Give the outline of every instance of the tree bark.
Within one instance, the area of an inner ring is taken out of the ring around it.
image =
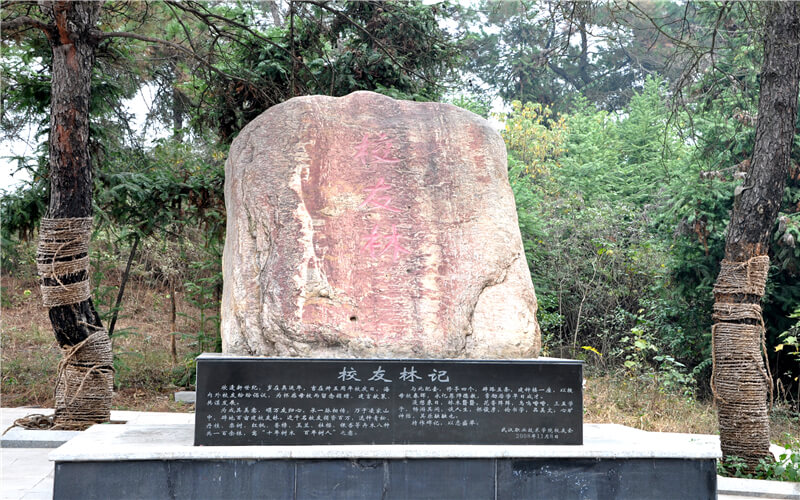
[[[121,281],[108,330],[108,335],[109,337],[113,336],[116,322],[118,317],[118,313],[121,308],[121,304],[127,282],[130,276],[130,272],[132,264],[140,239],[138,232],[134,237],[134,240],[127,261],[125,270],[121,278]]]
[[[170,336],[170,351],[173,364],[177,364],[177,338],[176,315],[176,285],[175,283],[176,277],[172,276],[169,280],[170,286],[170,327],[171,331]]]
[[[92,217],[92,168],[89,150],[89,119],[92,69],[95,61],[96,40],[92,33],[98,20],[103,2],[42,1],[40,5],[42,12],[51,22],[46,31],[52,52],[51,111],[49,145],[50,197],[48,211],[48,219]],[[54,306],[48,310],[56,338],[68,356],[78,359],[82,357],[68,347],[78,345],[94,333],[104,331],[101,320],[90,298],[78,303]],[[69,408],[71,404],[80,405],[85,403],[85,399],[73,397],[66,398],[65,408],[59,408],[59,398],[56,403],[56,423],[61,415],[86,415],[83,408]],[[45,278],[42,283],[47,286],[75,283],[88,279],[88,270],[57,278]],[[97,372],[110,372],[113,367],[104,365],[91,368]],[[106,334],[101,343],[110,350],[110,340]],[[110,402],[111,395],[109,386],[107,397]],[[77,260],[86,254],[72,257]]]
[[[89,109],[92,69],[95,57],[95,43],[89,33],[98,20],[101,2],[76,2],[61,1],[42,3],[43,13],[52,19],[53,27],[48,38],[52,49],[51,117],[49,143],[50,167],[50,194],[48,217],[55,218],[90,217],[92,213],[92,171],[89,154]],[[93,331],[93,327],[103,327],[91,299],[76,304],[53,307],[48,312],[56,337],[61,346],[74,345],[87,338]],[[83,274],[67,277],[68,282],[79,281],[86,278]]]
[[[283,21],[281,17],[280,8],[280,0],[272,0],[265,3],[268,8],[272,17],[274,26],[279,27],[283,27]]]
[[[761,73],[757,127],[753,155],[744,184],[738,188],[726,242],[724,263],[715,287],[715,324],[712,333],[714,368],[712,383],[719,411],[721,449],[725,459],[735,456],[742,458],[751,470],[764,458],[771,460],[769,441],[768,397],[772,383],[765,364],[763,319],[758,305],[763,295],[763,283],[758,291],[751,286],[737,290],[729,285],[731,273],[739,273],[739,281],[749,283],[755,274],[757,261],[766,269],[770,237],[776,220],[790,166],[790,155],[797,116],[798,87],[800,83],[800,4],[792,2],[763,4],[768,9],[764,31],[764,56]],[[731,311],[751,311],[737,315]]]

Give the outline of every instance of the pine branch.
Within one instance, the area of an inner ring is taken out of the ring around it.
[[[26,28],[36,28],[42,31],[49,36],[51,30],[51,26],[41,20],[28,16],[20,16],[7,20],[0,21],[0,33],[7,31],[14,31]]]
[[[344,20],[356,29],[364,34],[395,64],[399,67],[411,74],[434,86],[439,85],[425,76],[404,65],[394,57],[389,49],[379,40],[372,35],[366,28],[344,13],[330,7],[325,2],[312,0],[296,0],[300,3],[304,3],[316,6],[321,9],[328,11]]]
[[[225,78],[241,82],[248,83],[246,79],[232,75],[221,70],[203,58],[194,51],[180,44],[162,39],[147,36],[129,32],[103,32],[99,30],[93,30],[93,35],[99,40],[114,38],[128,38],[169,47],[175,50],[185,54],[197,61],[210,70]]]
[[[188,13],[200,20],[210,28],[228,38],[241,43],[228,34],[223,34],[221,30],[214,24],[213,20],[219,21],[233,27],[238,28],[244,31],[255,38],[287,54],[294,63],[304,68],[315,83],[320,87],[320,83],[311,70],[302,59],[291,53],[291,51],[270,39],[255,31],[247,25],[221,15],[215,14],[196,2],[185,1],[181,2],[170,0],[166,0],[166,4],[171,8],[176,8]]]

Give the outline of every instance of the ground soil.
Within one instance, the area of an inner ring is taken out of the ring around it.
[[[192,411],[191,406],[173,402],[173,392],[188,388],[175,383],[194,349],[193,338],[194,317],[198,312],[177,292],[176,357],[171,356],[170,298],[168,289],[134,277],[129,281],[113,338],[116,374],[113,408],[148,411]],[[61,352],[53,335],[46,308],[41,305],[41,298],[35,277],[2,275],[2,384],[0,388],[3,406],[53,407],[52,386]],[[116,278],[109,279],[102,286],[113,288]],[[101,315],[110,309],[101,302],[98,306]]]

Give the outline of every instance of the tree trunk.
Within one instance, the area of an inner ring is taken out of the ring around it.
[[[176,64],[172,63],[171,66],[173,78],[172,81],[172,98],[171,105],[173,128],[173,138],[176,142],[181,143],[183,142],[183,124],[185,112],[184,98],[181,92],[178,88],[178,73]]]
[[[114,331],[119,312],[121,308],[121,304],[127,282],[130,276],[130,272],[132,264],[140,239],[138,232],[134,237],[134,240],[127,261],[125,270],[121,278],[121,281],[114,307],[111,320],[108,329],[108,335],[109,337],[113,336]]]
[[[280,0],[272,0],[265,3],[271,14],[273,21],[274,26],[279,27],[283,27],[283,22],[281,18],[280,7]]]
[[[770,237],[777,216],[790,166],[790,155],[797,116],[798,87],[800,83],[800,5],[791,1],[764,5],[768,10],[764,33],[764,57],[761,74],[758,118],[753,156],[744,184],[737,189],[735,203],[726,241],[725,258],[715,286],[714,325],[712,333],[714,369],[712,379],[712,386],[719,411],[720,437],[724,460],[734,456],[744,460],[751,471],[762,457],[771,460],[769,448],[768,398],[772,384],[765,361],[764,326],[759,303],[764,293],[769,261],[767,256]]]
[[[176,276],[169,277],[170,289],[171,312],[170,315],[170,326],[171,330],[170,337],[171,337],[170,344],[170,351],[173,364],[177,364],[177,338],[176,315],[176,288],[175,284]]]
[[[53,56],[52,65],[51,112],[49,146],[50,195],[48,217],[57,224],[59,219],[87,218],[92,216],[92,169],[89,154],[89,109],[92,69],[95,58],[96,42],[90,32],[96,25],[102,5],[98,2],[45,1],[40,3],[42,12],[52,20],[48,37]],[[74,303],[50,304],[49,315],[56,338],[65,351],[65,359],[59,367],[56,402],[56,424],[68,428],[67,421],[109,421],[111,387],[107,387],[107,376],[112,370],[110,358],[110,341],[90,297]],[[71,375],[78,376],[73,368],[76,363],[91,364],[83,373],[85,381],[102,375],[103,381],[95,390],[107,393],[108,409],[95,410],[78,407],[99,399],[96,393],[87,398],[80,396],[86,387],[73,387],[63,378]],[[88,280],[88,268],[43,278],[43,286],[64,286]],[[108,353],[107,362],[95,363],[85,360],[86,340],[93,336],[91,350],[99,349]],[[50,262],[58,263],[81,259],[88,256],[88,252],[60,257],[58,251],[49,255]],[[60,398],[58,392],[59,387],[65,391]]]
[[[177,87],[177,71],[173,69],[173,74],[175,78],[173,82],[172,103],[173,133],[173,140],[179,143],[183,143],[183,118],[184,112],[183,97]],[[169,275],[170,297],[170,352],[173,365],[177,364],[177,334],[176,319],[177,315],[176,310],[176,282],[179,276],[176,272]],[[173,203],[173,210],[177,210],[178,214],[182,211],[180,199]],[[177,244],[180,237],[174,237],[170,234],[167,235],[168,241],[173,241]],[[182,226],[178,225],[177,232],[182,232]]]

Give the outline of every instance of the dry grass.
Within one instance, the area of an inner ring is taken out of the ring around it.
[[[2,396],[2,405],[8,407],[25,405],[30,406],[52,406],[52,386],[42,383],[43,380],[55,380],[57,362],[60,358],[60,351],[51,333],[34,326],[26,331],[16,327],[3,328],[3,350],[1,370],[2,378],[0,389]]]
[[[620,373],[608,374],[588,375],[584,395],[584,421],[588,423],[615,423],[649,431],[709,434],[718,434],[717,412],[711,402],[698,400],[691,396],[664,390],[654,379],[643,377],[633,378]],[[800,439],[800,417],[789,410],[787,405],[778,403],[774,406],[771,415],[770,431],[772,442],[784,442],[786,433]]]
[[[668,432],[684,432],[706,434],[718,433],[716,413],[710,405],[700,402],[689,396],[684,396],[662,390],[654,380],[643,378],[633,378],[620,374],[588,376],[584,399],[585,407],[584,420],[588,423],[616,423],[649,431]]]
[[[175,371],[182,368],[183,360],[193,349],[188,337],[177,336],[177,356],[174,362],[170,353],[170,302],[167,290],[151,286],[146,281],[133,278],[128,284],[113,340],[115,359],[115,385],[114,408],[154,411],[190,411],[191,407],[172,401],[173,391],[182,389],[174,385]],[[61,353],[53,335],[46,309],[42,305],[37,283],[32,276],[2,276],[2,323],[0,330],[2,341],[0,392],[3,406],[30,406],[51,407],[53,403],[53,383],[57,366]],[[191,333],[196,311],[178,295],[177,309],[179,314],[176,324],[178,332]],[[119,276],[108,278],[102,286],[117,287]]]

